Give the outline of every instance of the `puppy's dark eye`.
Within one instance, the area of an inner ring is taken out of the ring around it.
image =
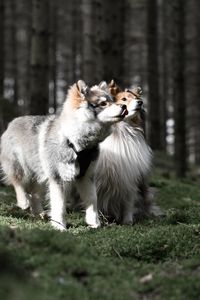
[[[107,101],[102,101],[100,104],[100,106],[104,107],[107,106],[108,102],[107,104]]]
[[[120,99],[123,101],[127,101],[127,98],[123,97],[125,98]]]

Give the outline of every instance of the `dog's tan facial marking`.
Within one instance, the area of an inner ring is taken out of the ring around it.
[[[128,103],[134,100],[137,100],[137,98],[132,94],[128,92],[122,92],[118,93],[115,97],[115,102],[118,104],[124,104],[128,105]]]

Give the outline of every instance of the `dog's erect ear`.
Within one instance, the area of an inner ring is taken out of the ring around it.
[[[78,80],[78,82],[76,84],[78,90],[81,95],[85,97],[88,93],[89,92],[89,88],[83,80]]]
[[[99,88],[103,90],[108,92],[109,90],[108,91],[108,86],[106,82],[107,81],[101,81],[99,84]]]
[[[137,87],[135,88],[129,89],[125,89],[125,91],[132,93],[138,100],[140,98],[142,94],[142,90],[141,87]]]
[[[133,89],[134,92],[140,96],[142,95],[142,88],[138,86],[138,87]]]
[[[111,94],[111,95],[115,96],[120,92],[122,92],[122,89],[117,85],[113,79],[112,79],[110,83],[109,84],[109,90]]]

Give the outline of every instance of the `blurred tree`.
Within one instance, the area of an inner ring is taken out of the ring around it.
[[[12,56],[12,60],[11,65],[12,63],[13,84],[13,103],[15,107],[16,116],[17,114],[18,116],[18,66],[17,55],[18,51],[17,38],[17,20],[18,22],[17,13],[17,8],[16,10],[17,3],[16,1],[10,0],[11,14],[11,42]]]
[[[101,51],[102,59],[102,78],[99,80],[105,80],[109,82],[113,78],[117,80],[120,84],[124,84],[124,66],[123,61],[124,55],[124,23],[125,17],[124,0],[118,0],[114,4],[112,0],[108,0],[103,3],[102,13],[101,18],[103,24],[101,32],[97,32],[96,37],[97,40],[100,35],[100,39],[98,44]],[[97,1],[98,6],[96,8],[97,11],[100,11],[102,1]]]
[[[167,100],[169,97],[169,72],[168,68],[169,60],[168,56],[169,50],[168,44],[169,44],[168,36],[169,34],[168,22],[167,21],[170,16],[169,17],[168,8],[168,2],[164,0],[160,0],[159,2],[158,0],[159,5],[158,18],[159,45],[159,62],[158,64],[160,77],[159,75],[159,82],[160,90],[159,88],[160,105],[161,109],[160,110],[160,115],[161,137],[161,147],[162,151],[167,151],[167,145],[166,141],[167,133],[166,123],[167,119]]]
[[[200,121],[200,101],[198,100],[200,97],[200,62],[199,58],[200,48],[200,3],[198,0],[195,0],[187,2],[187,12],[186,45],[186,49],[187,59],[186,70],[187,80],[186,84],[187,106],[187,117],[188,121],[187,128],[187,134],[189,142],[189,151],[190,159],[194,164],[200,165],[200,131],[199,127]]]
[[[81,16],[81,10],[80,1],[78,0],[73,0],[73,6],[72,13],[73,17],[72,20],[73,36],[72,43],[73,63],[73,82],[74,82],[83,77],[82,74],[82,53],[83,37],[82,32],[83,24],[83,20]]]
[[[4,95],[4,0],[0,0],[0,46],[1,44],[0,51],[0,99],[2,99]]]
[[[17,68],[18,102],[18,114],[27,114],[31,112],[29,112],[30,102],[30,60],[31,40],[31,36],[32,8],[31,10],[32,4],[32,0],[17,0],[16,3],[16,21],[17,19],[16,26],[16,42],[17,52],[16,50]]]
[[[98,23],[96,19],[95,8],[95,3],[94,1],[82,0],[81,5],[82,14],[83,26],[82,30],[83,38],[82,54],[83,58],[82,60],[83,62],[83,77],[87,84],[95,84],[98,80],[98,75],[96,72],[96,66],[98,62],[96,61],[95,50],[96,45],[95,44],[95,26],[99,24]]]
[[[186,105],[185,82],[185,26],[185,0],[174,0],[173,3],[174,39],[173,42],[174,45],[173,50],[173,92],[174,108],[175,130],[175,161],[176,175],[179,177],[184,177],[186,174],[186,162],[187,158],[186,149]]]
[[[158,13],[157,0],[147,1],[147,45],[148,49],[147,62],[147,71],[148,93],[148,112],[149,124],[148,135],[150,144],[153,150],[161,150],[162,147],[161,142],[161,121],[160,123],[161,115],[161,111],[159,93],[159,80],[158,57]]]
[[[49,56],[50,60],[49,65],[49,79],[50,83],[49,94],[49,101],[55,112],[57,108],[57,58],[58,38],[58,4],[56,1],[52,1],[51,3],[50,1],[50,18],[49,23],[50,31],[49,48],[50,46],[49,52]]]
[[[144,93],[146,89],[147,61],[147,47],[146,36],[147,20],[146,16],[147,12],[147,0],[126,0],[123,2],[124,8],[124,15],[123,19],[124,25],[123,24],[124,29],[123,58],[120,62],[123,64],[123,80],[125,87],[136,86],[141,86]]]
[[[83,75],[87,83],[93,84],[103,80],[109,81],[114,77],[118,82],[123,83],[123,72],[124,34],[124,1],[121,0],[114,3],[110,0],[103,2],[100,0],[88,1],[82,0],[83,37]]]
[[[4,88],[4,0],[0,0],[0,46],[1,44],[0,51],[0,135],[3,130],[3,106]]]
[[[32,23],[32,30],[31,51],[31,55],[30,90],[31,93],[30,98],[30,110],[31,114],[43,114],[47,113],[48,109],[48,99],[49,69],[49,8],[49,1],[47,0],[39,1],[41,0],[33,0],[32,5],[32,12],[33,16]]]
[[[196,71],[196,77],[195,75],[196,81],[195,88],[197,91],[197,95],[195,99],[196,101],[195,100],[196,113],[196,117],[195,136],[195,162],[199,167],[200,165],[200,60],[199,56],[200,52],[200,1],[196,0],[195,2],[196,6],[195,15],[195,25],[196,33],[195,37],[196,51],[196,64],[195,64],[197,68]]]

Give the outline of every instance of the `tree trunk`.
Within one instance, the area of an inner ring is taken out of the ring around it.
[[[196,56],[195,56],[197,61],[195,65],[196,66],[195,79],[195,84],[194,88],[196,91],[195,105],[194,108],[196,112],[195,117],[195,164],[199,166],[200,166],[200,56],[199,58],[200,50],[200,2],[197,0],[195,2],[195,14],[194,12],[195,19],[194,24],[195,22],[195,31],[196,33],[194,42],[196,50]]]
[[[96,23],[95,22],[95,18],[94,1],[82,0],[82,5],[81,7],[82,11],[83,31],[82,30],[83,38],[83,49],[82,53],[83,59],[83,77],[87,84],[92,85],[90,84],[95,84],[98,80],[98,76],[96,72],[96,61],[95,52],[94,50],[96,46],[95,43],[95,34],[94,32]]]
[[[3,107],[4,89],[4,0],[0,0],[0,46],[1,44],[0,49],[0,134],[2,133],[4,125],[3,122]]]
[[[160,70],[159,68],[160,78],[160,83],[159,81],[160,87],[161,87],[159,91],[160,93],[160,104],[161,109],[160,114],[161,136],[161,150],[165,152],[167,151],[167,145],[166,141],[167,133],[166,123],[167,119],[167,101],[169,97],[169,93],[168,68],[168,34],[167,18],[169,17],[168,12],[168,6],[165,0],[161,0],[163,1],[160,3],[159,12],[159,30],[160,28],[159,36],[160,43],[159,52],[159,62]]]
[[[18,51],[17,34],[17,25],[18,21],[17,10],[16,8],[17,2],[11,0],[11,4],[12,18],[13,19],[12,26],[11,30],[12,30],[11,34],[12,44],[12,65],[13,83],[13,102],[15,109],[15,114],[18,115],[18,66],[17,55]]]
[[[50,54],[49,52],[50,59],[50,66],[49,64],[50,72],[50,82],[49,99],[54,111],[55,112],[57,108],[57,47],[58,37],[57,39],[58,31],[58,10],[57,3],[53,1],[53,2],[50,3],[50,42],[49,40],[50,48]]]
[[[176,0],[173,2],[173,6],[174,14],[173,12],[174,22],[174,38],[173,61],[173,82],[174,104],[174,108],[175,130],[175,163],[176,173],[177,177],[185,177],[186,173],[186,129],[185,92],[185,30],[185,4],[184,0]]]
[[[4,95],[4,0],[0,0],[0,46],[1,44],[0,51],[0,99],[1,101]]]
[[[112,0],[106,0],[103,5],[103,12],[102,14],[104,27],[102,29],[102,38],[100,46],[101,47],[103,64],[103,79],[109,82],[113,78],[118,82],[123,85],[123,77],[124,67],[123,63],[124,45],[124,22],[125,18],[124,13],[124,1],[120,0],[116,1],[114,5]],[[97,7],[98,11],[100,9]]]
[[[48,92],[49,76],[48,78],[49,64],[48,54],[49,46],[49,31],[48,27],[49,23],[49,1],[47,0],[39,1],[41,0],[33,0],[32,5],[33,5],[32,9],[33,13],[32,28],[31,53],[31,82],[30,87],[31,93],[30,102],[30,110],[31,114],[46,114],[48,110]]]
[[[147,10],[147,0],[125,0],[124,3],[125,16],[124,21],[124,40],[123,49],[124,53],[123,60],[117,64],[123,64],[123,80],[125,87],[136,86],[141,86],[145,92],[146,83],[147,57],[146,40],[147,16],[146,18]]]
[[[19,104],[18,110],[19,114],[28,114],[30,113],[29,109],[30,105],[30,59],[31,37],[31,29],[32,9],[30,0],[20,0],[16,1],[16,7],[16,13],[17,17],[16,32],[17,54],[16,56],[17,62],[17,76],[18,98],[18,106]]]
[[[82,29],[83,21],[81,17],[80,18],[81,12],[81,8],[79,4],[80,3],[79,0],[73,0],[73,7],[72,16],[73,14],[72,20],[73,32],[72,49],[72,53],[73,55],[72,60],[74,68],[73,69],[73,82],[75,82],[79,79],[82,78],[82,50],[83,40]]]
[[[148,57],[147,65],[148,71],[147,79],[148,83],[148,106],[149,126],[148,131],[149,141],[151,146],[153,150],[161,150],[161,126],[160,119],[161,117],[160,112],[159,85],[158,59],[158,28],[157,30],[158,22],[158,15],[157,0],[152,0],[147,2],[147,35]]]

